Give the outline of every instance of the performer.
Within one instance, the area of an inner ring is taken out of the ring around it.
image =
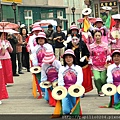
[[[102,38],[101,38],[103,42],[107,43],[108,45],[108,28],[107,30],[106,26],[103,25],[103,22],[101,18],[96,18],[96,22],[93,24],[97,27],[95,27],[94,32],[96,30],[100,30],[102,33]]]
[[[47,50],[49,50],[53,51],[53,49],[51,45],[49,44],[48,43],[46,38],[46,34],[44,32],[40,32],[36,38],[36,43],[38,44],[34,47],[33,54],[33,61],[32,59],[33,66],[40,66],[41,68],[42,64],[42,60],[45,54],[46,49]],[[41,73],[37,74],[36,73],[37,78],[39,81],[40,84],[41,80],[40,82],[41,77]],[[42,89],[43,93],[44,95],[44,89]]]
[[[68,44],[71,40],[72,42],[72,37],[74,34],[78,34],[79,33],[79,29],[78,29],[77,25],[71,25],[70,28],[69,32],[69,36],[68,36],[66,41],[65,41],[62,43],[66,46],[64,47],[67,47],[67,42]]]
[[[2,66],[2,67],[4,78],[5,81],[4,81],[7,86],[7,83],[13,83],[13,79],[12,66],[10,55],[9,52],[10,54],[13,50],[13,49],[9,41],[4,39],[7,37],[5,36],[7,35],[4,35],[8,33],[0,32],[0,47],[4,49],[5,50],[5,54],[1,56],[0,57],[1,62]]]
[[[90,45],[90,53],[91,57],[90,55],[92,62],[92,69],[94,77],[94,82],[97,89],[98,95],[100,96],[104,96],[104,95],[101,91],[102,84],[103,86],[106,82],[106,66],[105,68],[106,62],[111,60],[110,53],[110,51],[108,49],[108,45],[106,43],[102,42],[101,37],[102,39],[102,32],[100,31],[95,31],[94,36],[95,41],[94,43]]]
[[[83,81],[83,75],[82,68],[80,66],[76,65],[74,51],[70,49],[69,49],[67,50],[66,50],[63,56],[64,65],[60,67],[58,77],[58,86],[62,86],[66,87],[67,90],[71,85],[76,84],[81,86]],[[70,114],[72,109],[75,105],[76,101],[76,98],[71,96],[68,93],[67,96],[63,99],[62,100],[62,110],[64,114]],[[78,113],[80,112],[79,110]]]
[[[92,90],[93,88],[92,83],[92,79],[91,75],[92,77],[92,72],[90,66],[88,65],[88,61],[90,54],[90,53],[85,43],[83,43],[85,42],[81,40],[81,33],[80,35],[78,34],[74,36],[72,36],[72,41],[68,43],[66,50],[67,49],[71,49],[73,50],[76,57],[76,59],[75,57],[77,65],[81,66],[83,71],[83,81],[82,85],[84,86],[85,90],[85,92],[88,92]],[[83,96],[84,98],[85,93]]]
[[[120,26],[119,28],[120,24],[120,15],[118,14],[114,15],[111,17],[114,19],[115,23],[116,23],[114,27],[112,27],[112,31],[111,29],[109,36],[109,41],[111,45],[111,52],[113,52],[115,50],[120,50]]]
[[[7,99],[8,97],[8,95],[5,84],[5,79],[4,72],[2,66],[1,59],[0,61],[0,106],[2,103],[1,99],[2,100],[3,99]],[[4,56],[5,52],[6,52],[5,47],[4,49],[1,45],[0,47],[0,56]]]
[[[116,50],[112,52],[112,59],[114,63],[108,66],[107,73],[107,83],[109,83],[114,84],[117,88],[120,84],[120,73],[119,75],[120,71],[120,51],[118,50]],[[117,92],[114,96],[114,108],[116,109],[120,109],[120,94]]]
[[[41,29],[40,25],[35,25],[37,24],[33,25],[33,27],[32,31],[33,35],[31,36],[30,37],[28,43],[28,45],[27,46],[30,51],[28,52],[33,53],[34,47],[36,44],[37,44],[35,39],[39,32],[42,32],[42,27]]]
[[[52,85],[53,82],[58,80],[58,71],[61,66],[61,65],[60,61],[57,60],[54,55],[53,51],[46,50],[45,55],[42,61],[43,63],[41,69],[42,69],[41,74],[41,82],[50,81]],[[49,101],[50,106],[55,106],[56,103],[55,100],[54,101],[52,97],[51,99],[52,95],[51,97],[51,92],[54,86],[50,87],[52,88],[45,89],[45,97],[44,95],[45,100]]]

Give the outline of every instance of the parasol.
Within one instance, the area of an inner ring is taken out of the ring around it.
[[[12,29],[19,28],[19,25],[14,23],[6,22],[0,22],[0,30],[3,29],[1,30],[8,29]]]

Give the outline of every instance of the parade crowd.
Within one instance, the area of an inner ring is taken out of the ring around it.
[[[93,24],[89,20],[89,16],[91,13],[91,8],[87,8],[82,11],[84,18],[90,24],[87,30],[84,29],[84,23],[82,28],[78,28],[74,21],[70,27],[66,36],[62,29],[62,25],[57,25],[54,32],[52,24],[48,25],[48,30],[44,31],[39,24],[33,24],[31,33],[29,35],[25,26],[21,26],[19,34],[17,29],[13,29],[17,32],[13,34],[9,34],[6,32],[0,32],[0,104],[2,104],[2,99],[7,99],[8,97],[7,89],[6,88],[7,84],[11,84],[14,83],[13,76],[19,76],[19,74],[23,74],[22,67],[26,68],[27,72],[32,72],[33,78],[35,77],[37,81],[36,82],[37,90],[43,98],[47,101],[49,105],[55,107],[54,114],[83,114],[79,103],[81,98],[85,97],[87,93],[93,90],[93,80],[99,97],[103,97],[106,95],[102,90],[102,86],[106,84],[114,84],[117,88],[120,84],[120,14],[116,14],[113,18],[115,22],[111,30],[107,28],[101,18],[96,18],[96,20]],[[112,107],[116,106],[120,110],[120,95],[118,91],[111,97],[115,100],[111,105]],[[75,97],[74,93],[70,92],[65,92],[71,90],[68,88],[75,89],[75,93],[82,94]],[[58,96],[62,94],[65,97],[61,100]],[[80,93],[79,89],[83,89],[83,94]],[[79,105],[79,109],[77,109],[76,105]],[[72,88],[73,84],[76,89]],[[51,92],[54,91],[54,93]]]

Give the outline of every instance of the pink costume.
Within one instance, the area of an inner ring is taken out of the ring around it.
[[[5,99],[9,98],[8,97],[8,95],[5,84],[4,75],[2,67],[1,59],[0,61],[0,100]]]
[[[51,45],[47,43],[46,43],[42,46],[37,44],[34,49],[33,54],[33,59],[32,63],[33,61],[33,66],[37,66],[37,65],[41,67],[42,63],[42,60],[45,54],[46,49],[47,50],[49,50],[53,51],[53,49]]]
[[[64,85],[67,89],[72,85],[76,83],[77,79],[77,72],[73,69],[70,68],[68,69],[65,71],[64,70],[63,76],[65,85]]]
[[[0,54],[0,58],[2,65],[3,72],[5,83],[5,84],[9,83],[13,83],[13,78],[12,67],[11,58],[9,52],[12,52],[13,50],[13,49],[10,43],[8,42],[10,41],[5,40],[5,44],[8,44],[9,48],[6,48],[5,54],[1,56]],[[0,41],[0,49],[2,45],[2,41]]]
[[[106,43],[102,42],[99,44],[94,43],[90,45],[90,52],[92,60],[93,65],[92,66],[93,69],[100,71],[102,71],[106,69],[105,67],[107,55],[111,54],[110,53],[108,49],[108,45]]]
[[[113,27],[109,34],[109,41],[111,44],[111,49],[112,51],[118,49],[116,50],[120,50],[120,36],[119,38],[120,34],[119,36],[120,32],[120,28]],[[113,43],[112,40],[116,40],[116,43]]]

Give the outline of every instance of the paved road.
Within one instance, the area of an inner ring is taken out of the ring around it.
[[[9,85],[7,88],[9,95],[9,99],[5,100],[4,100],[2,105],[0,105],[0,114],[52,114],[54,110],[54,107],[50,107],[44,99],[37,99],[33,97],[32,92],[32,78],[31,73],[29,73],[24,70],[24,73],[26,74],[23,74],[18,77],[14,77],[14,83],[13,85]],[[120,112],[120,110],[114,110],[114,108],[99,108],[99,106],[103,105],[107,105],[109,101],[109,97],[108,96],[102,97],[98,97],[98,95],[96,93],[96,89],[94,88],[95,89],[88,93],[87,93],[85,97],[83,98],[81,98],[81,105],[83,113],[84,114],[119,114]]]

